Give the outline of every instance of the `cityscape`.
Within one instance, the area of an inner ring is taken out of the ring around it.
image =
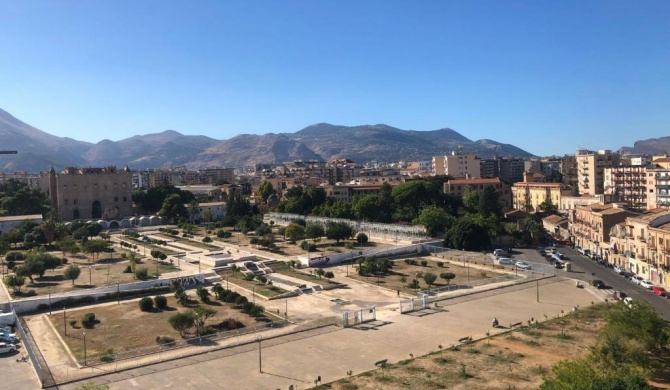
[[[49,2],[37,0],[0,5],[0,22],[6,61],[0,62],[0,370],[7,389],[111,390],[176,388],[318,390],[437,389],[646,390],[670,388],[670,134],[668,130],[668,4],[662,1],[561,3],[499,2],[257,2]]]

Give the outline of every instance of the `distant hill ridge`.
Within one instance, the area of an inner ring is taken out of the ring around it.
[[[403,130],[382,124],[354,126],[344,126],[321,123],[315,124],[293,133],[271,133],[259,135],[241,134],[226,140],[219,140],[204,136],[185,135],[173,130],[150,134],[133,136],[119,141],[103,140],[95,144],[52,135],[26,124],[0,108],[0,137],[2,150],[19,150],[19,155],[0,156],[0,171],[43,171],[53,165],[58,169],[68,166],[102,166],[106,165],[129,166],[134,169],[154,168],[183,165],[193,169],[212,167],[239,167],[262,163],[279,163],[296,160],[329,160],[333,158],[348,158],[359,163],[374,161],[429,160],[432,156],[446,154],[458,149],[465,153],[474,153],[481,158],[502,157],[531,157],[530,153],[515,146],[486,139],[474,141],[449,128],[427,131]]]

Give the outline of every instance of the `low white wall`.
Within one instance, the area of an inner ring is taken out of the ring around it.
[[[349,252],[332,254],[327,256],[319,256],[307,259],[307,256],[301,256],[298,258],[301,263],[310,267],[323,267],[341,264],[343,261],[360,257],[384,257],[401,255],[418,254],[423,253],[423,244],[410,244],[412,245],[398,246],[378,247],[365,250],[353,250]]]
[[[40,296],[11,301],[12,306],[18,315],[19,314],[38,310],[38,306],[42,304],[49,305],[50,301],[52,306],[56,305],[60,302],[69,298],[80,298],[89,296],[97,299],[111,293],[117,293],[117,285],[115,285],[91,289],[74,291],[68,293],[52,294],[50,300],[48,296]],[[203,284],[205,280],[205,274],[198,274],[181,277],[177,277],[168,279],[159,279],[118,285],[118,291],[128,291],[141,290],[155,287],[168,286],[173,280],[177,280],[184,286],[189,286],[197,284]]]

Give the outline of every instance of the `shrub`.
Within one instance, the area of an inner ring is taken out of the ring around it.
[[[9,252],[8,252],[5,257],[7,261],[20,261],[25,259],[25,255],[21,252],[13,251]]]
[[[250,315],[254,317],[257,317],[262,316],[265,310],[263,306],[257,305],[253,305],[252,303],[253,306],[249,312]]]
[[[132,269],[131,265],[129,265],[124,269],[123,273],[132,273]]]
[[[148,297],[142,297],[139,302],[139,306],[140,310],[145,312],[152,311],[154,307],[154,304],[152,299]]]
[[[96,318],[94,313],[86,313],[83,317],[81,321],[82,325],[86,328],[91,328],[95,325],[96,321]]]
[[[167,308],[168,306],[167,304],[168,302],[166,297],[162,295],[157,295],[159,296],[154,297],[154,304],[157,309],[163,310]]]
[[[73,328],[74,328],[77,322],[76,320],[72,320],[70,321],[69,322],[70,326]]]
[[[210,292],[206,289],[201,286],[197,286],[196,293],[200,300],[204,303],[209,303],[210,301]]]
[[[404,262],[409,265],[410,263],[411,265],[411,260],[409,259],[405,259]]]
[[[224,230],[218,230],[216,234],[218,238],[228,238],[232,237],[232,233],[229,232]]]
[[[437,262],[437,264],[436,262],[437,266],[441,268],[444,267],[444,263],[442,262]]]
[[[66,258],[62,258],[61,260],[61,264],[64,265],[66,265],[68,263],[68,259]]]
[[[421,260],[420,264],[422,265],[420,266],[426,267],[428,263],[428,261],[426,260]]]
[[[325,278],[330,279],[334,277],[334,273],[331,271],[329,271],[324,274],[324,276]]]
[[[211,243],[213,241],[212,238],[207,236],[208,237],[204,237],[202,240],[203,243]]]
[[[246,297],[239,295],[234,299],[234,305],[240,307],[238,306],[242,306],[248,302],[248,300]]]
[[[139,280],[147,280],[149,276],[149,273],[147,268],[145,267],[137,267],[134,273],[135,278]]]
[[[11,260],[10,259],[7,263],[7,268],[10,270],[12,270],[16,265],[15,261]]]
[[[175,341],[175,339],[171,337],[167,336],[157,336],[156,339],[156,343],[160,345],[164,345],[173,344]]]
[[[232,330],[244,327],[243,323],[233,318],[228,318],[220,323],[218,327],[221,329],[230,330]]]
[[[242,306],[242,311],[245,313],[250,314],[251,312],[254,308],[255,307],[254,303],[246,301]]]

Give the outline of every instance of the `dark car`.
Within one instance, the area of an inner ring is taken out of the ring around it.
[[[598,279],[594,280],[593,279],[592,284],[593,286],[599,289],[602,289],[606,287],[605,283],[601,280],[596,280]]]

